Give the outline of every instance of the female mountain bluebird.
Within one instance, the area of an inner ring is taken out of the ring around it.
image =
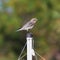
[[[33,28],[35,23],[36,23],[37,19],[38,18],[33,18],[25,24],[21,29],[17,30],[18,31],[24,30],[28,31],[28,30]]]

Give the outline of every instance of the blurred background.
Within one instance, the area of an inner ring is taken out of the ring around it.
[[[33,33],[33,37],[35,42],[35,48],[37,52],[41,55],[47,60],[60,60],[60,0],[0,0],[0,60],[17,60],[18,57],[21,52],[21,51],[23,47],[26,42],[26,33],[27,33],[26,31],[16,32],[16,30],[20,28],[28,21],[32,18],[34,18],[34,17],[38,19],[37,23],[36,23],[34,28],[31,30],[29,31]]]

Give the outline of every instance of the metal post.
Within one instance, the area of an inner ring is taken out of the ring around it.
[[[27,60],[32,60],[32,34],[31,33],[27,33],[27,38],[26,36],[27,42]]]

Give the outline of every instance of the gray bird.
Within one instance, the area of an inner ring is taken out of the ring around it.
[[[28,30],[33,28],[35,23],[36,23],[37,19],[38,18],[33,18],[25,24],[21,29],[17,30],[18,31],[24,30],[28,31]]]

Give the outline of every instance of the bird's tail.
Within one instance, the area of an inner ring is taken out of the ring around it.
[[[21,31],[23,30],[21,29],[20,29],[15,32]]]

